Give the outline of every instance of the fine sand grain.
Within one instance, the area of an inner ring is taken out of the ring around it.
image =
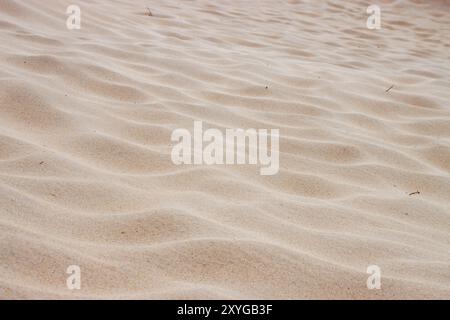
[[[367,1],[212,1],[0,0],[0,299],[35,298],[276,298],[375,299],[450,298],[450,5],[444,1],[380,0],[382,29],[366,29]],[[280,171],[274,176],[261,176],[256,165],[175,166],[171,160],[171,132],[177,128],[190,128],[197,119],[213,129],[239,128],[280,129]],[[77,3],[82,11],[81,30],[66,29],[66,7]],[[66,288],[67,266],[80,265],[82,276],[81,291]],[[382,273],[382,290],[367,290],[367,266],[378,265]]]

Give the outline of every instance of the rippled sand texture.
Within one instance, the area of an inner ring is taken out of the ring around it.
[[[368,3],[361,1],[117,1],[0,0],[0,298],[363,298],[450,298],[450,6],[441,1],[381,1],[382,30],[368,30],[366,24]],[[194,120],[202,120],[208,128],[280,128],[280,170],[277,176],[259,176],[259,166],[177,166],[171,163],[171,132],[176,128],[192,128]],[[83,12],[81,30],[66,29],[67,5],[78,4]],[[82,289],[73,291],[66,289],[67,266],[80,265],[82,272]],[[367,266],[378,265],[382,272],[382,290],[367,290]]]

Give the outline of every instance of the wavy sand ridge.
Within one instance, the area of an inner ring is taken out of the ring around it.
[[[382,30],[366,30],[366,3],[362,1],[260,1],[228,1],[150,2],[153,16],[146,16],[145,4],[132,1],[76,1],[82,8],[82,30],[66,30],[66,7],[75,1],[0,0],[0,298],[429,298],[450,298],[450,82],[449,51],[450,10],[445,2],[382,1]],[[280,172],[273,176],[260,176],[256,166],[173,166],[170,157],[170,134],[176,128],[192,128],[193,120],[202,120],[205,126],[219,128],[280,128]],[[82,290],[71,291],[66,288],[67,266],[78,265],[82,268]],[[382,271],[382,290],[366,289],[367,265],[379,265]]]

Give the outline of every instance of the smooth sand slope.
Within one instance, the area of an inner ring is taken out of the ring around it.
[[[382,30],[366,29],[368,1],[177,1],[0,0],[0,299],[23,298],[335,298],[353,299],[450,298],[450,6],[443,1],[381,1]],[[280,129],[280,172],[273,176],[261,176],[257,165],[215,166],[174,165],[170,159],[172,129],[192,128],[194,120],[202,120],[206,127]],[[66,7],[77,3],[82,9],[81,31],[66,29]],[[382,290],[366,289],[366,267],[377,264],[382,270]],[[82,290],[66,289],[67,266],[80,265],[82,272]],[[146,15],[148,6],[153,15]]]

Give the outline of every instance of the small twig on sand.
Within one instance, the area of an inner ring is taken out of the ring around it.
[[[409,193],[409,196],[416,194],[420,194],[420,191],[414,191],[416,192]]]
[[[391,85],[388,89],[385,90],[385,92],[389,92],[394,86],[395,85]]]
[[[147,11],[147,15],[149,16],[153,16],[153,15],[149,7],[146,7]]]

